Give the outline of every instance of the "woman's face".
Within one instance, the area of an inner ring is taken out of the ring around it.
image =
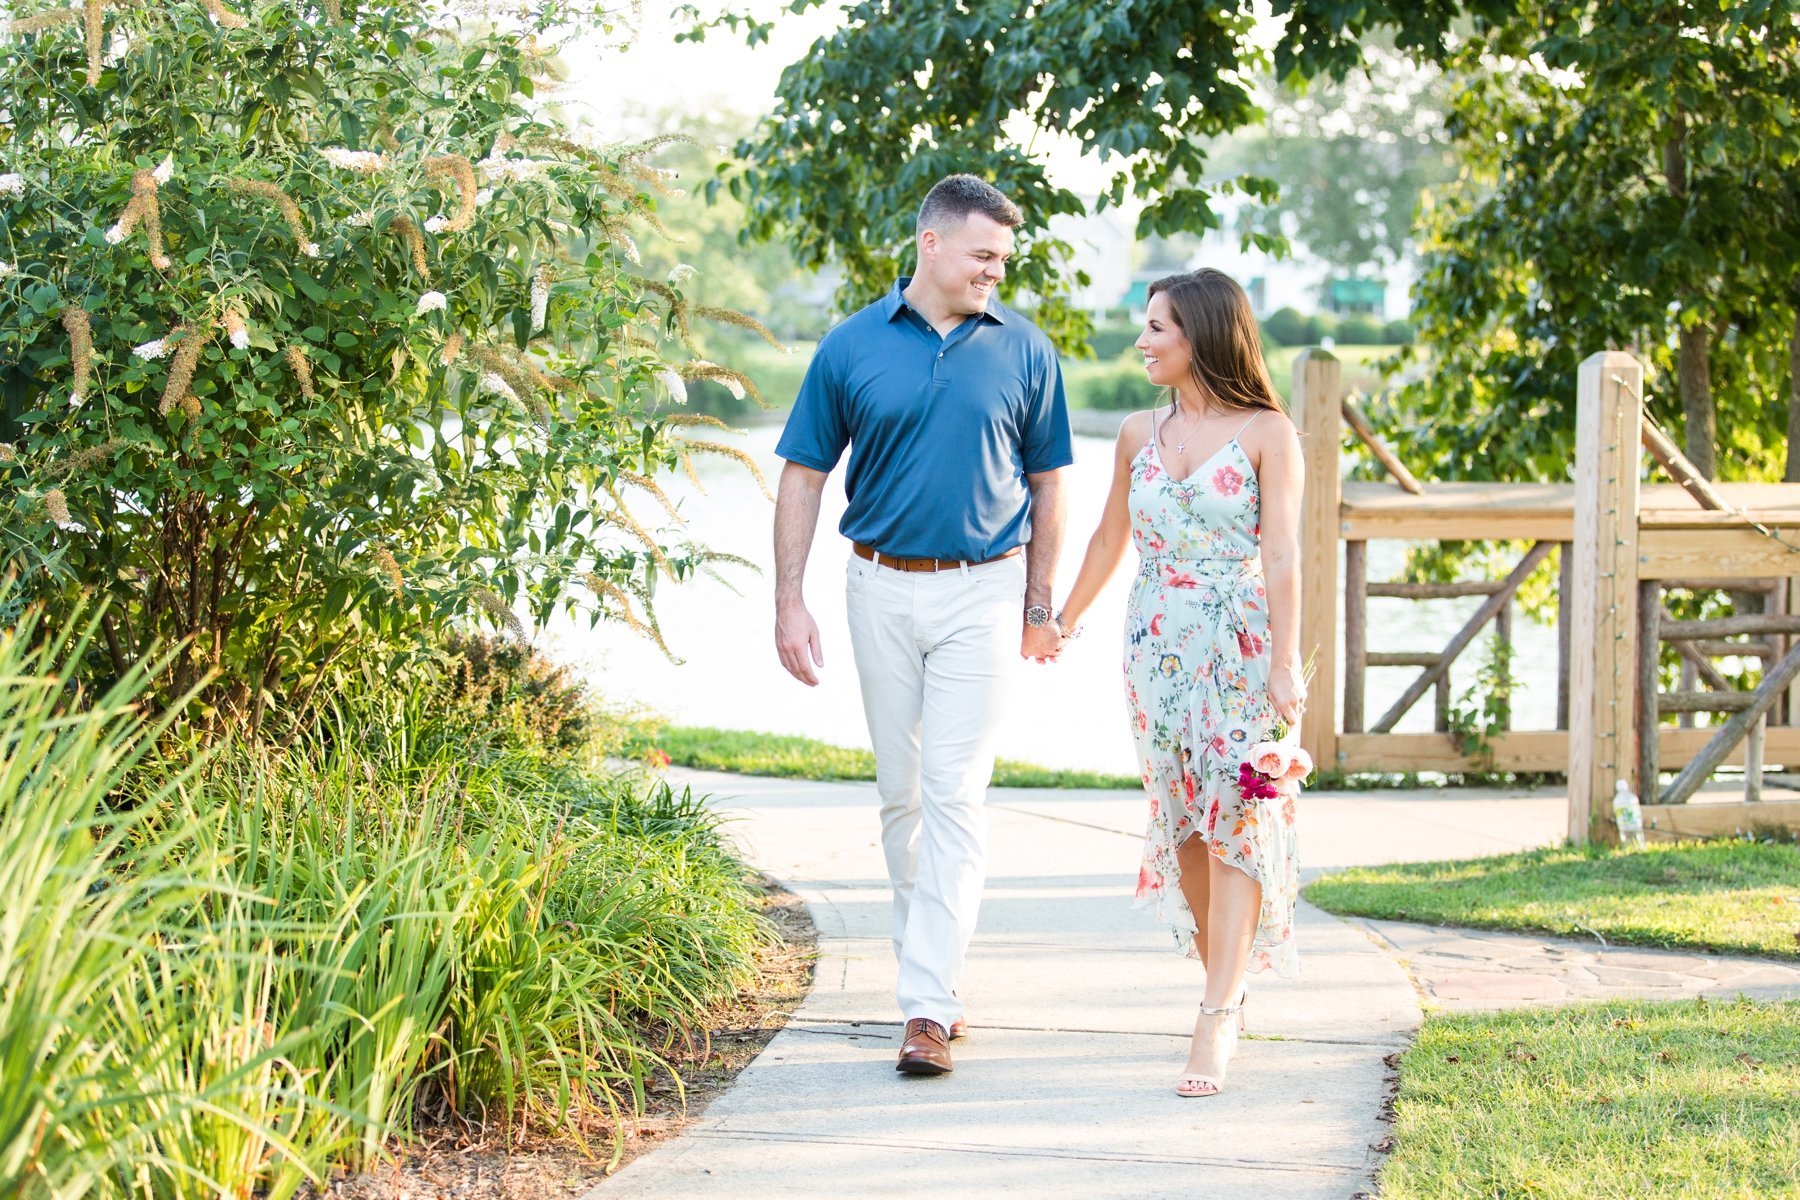
[[[1174,320],[1170,304],[1165,294],[1159,293],[1148,300],[1145,329],[1134,344],[1143,354],[1148,379],[1153,385],[1174,387],[1191,386],[1191,344]]]

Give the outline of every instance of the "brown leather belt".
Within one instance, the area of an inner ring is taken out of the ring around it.
[[[965,560],[926,558],[899,558],[884,554],[862,543],[853,543],[854,553],[859,557],[884,567],[909,572],[931,572],[957,569],[966,564]],[[1018,546],[1002,554],[978,561],[966,561],[967,566],[977,566],[999,561],[1018,555],[1021,551]]]

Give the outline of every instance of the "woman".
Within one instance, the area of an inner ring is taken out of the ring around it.
[[[1240,769],[1251,746],[1270,737],[1278,719],[1297,726],[1307,699],[1298,646],[1298,521],[1304,471],[1297,434],[1269,380],[1253,313],[1242,289],[1222,272],[1208,269],[1161,279],[1149,287],[1146,326],[1138,341],[1150,382],[1171,389],[1167,407],[1128,416],[1119,433],[1110,498],[1058,623],[1072,630],[1135,542],[1142,558],[1127,614],[1125,672],[1129,713],[1151,812],[1137,905],[1152,904],[1206,969],[1205,990],[1178,1095],[1198,1097],[1218,1094],[1242,1023],[1243,977],[1248,965],[1290,977],[1299,971],[1291,921],[1299,884],[1292,795],[1254,798],[1268,789],[1240,785]]]

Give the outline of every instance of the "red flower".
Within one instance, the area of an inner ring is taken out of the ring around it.
[[[1160,626],[1164,614],[1159,612],[1151,619],[1149,627],[1151,634],[1155,636],[1160,636],[1162,632]]]
[[[1273,785],[1273,780],[1257,771],[1249,762],[1242,762],[1240,766],[1237,784],[1240,797],[1246,800],[1265,799],[1273,799],[1279,794]]]
[[[672,760],[667,753],[659,749],[653,749],[651,753],[655,765],[666,768],[670,765]]]
[[[1240,652],[1243,657],[1250,658],[1260,656],[1264,648],[1262,639],[1246,631],[1238,631],[1236,635]]]
[[[1240,491],[1245,478],[1233,468],[1226,466],[1221,468],[1213,475],[1212,482],[1214,489],[1224,495],[1234,496]]]

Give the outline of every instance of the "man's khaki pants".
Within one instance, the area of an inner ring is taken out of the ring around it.
[[[894,895],[894,946],[899,965],[897,1000],[904,1019],[926,1017],[948,1027],[964,1010],[956,991],[967,947],[974,933],[986,871],[986,789],[991,777],[996,733],[1019,665],[1025,574],[1023,554],[1000,561],[933,572],[905,572],[851,556],[847,569],[847,609],[851,637],[876,764],[883,846]]]

